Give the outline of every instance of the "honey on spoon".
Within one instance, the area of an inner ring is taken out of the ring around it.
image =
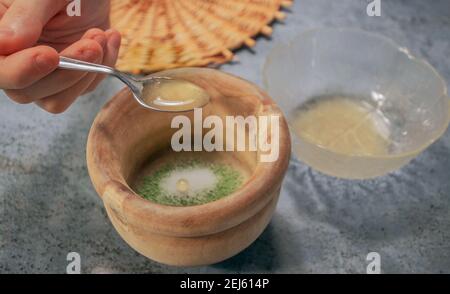
[[[161,77],[153,76],[140,78],[117,70],[113,68],[102,65],[95,64],[65,57],[60,57],[59,68],[63,69],[83,71],[111,75],[119,79],[129,87],[134,97],[140,105],[146,108],[158,111],[175,112],[187,111],[195,108],[199,108],[207,104],[210,99],[209,95],[205,90],[191,82],[185,80],[166,77]]]

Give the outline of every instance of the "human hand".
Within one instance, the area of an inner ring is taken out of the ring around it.
[[[93,90],[104,77],[103,75],[57,69],[59,61],[59,55],[114,67],[117,58],[120,45],[120,34],[114,30],[106,30],[109,25],[109,0],[82,0],[82,9],[81,16],[67,16],[66,5],[71,2],[64,0],[0,0],[0,86],[11,99],[19,103],[29,103],[34,102],[47,111],[53,113],[60,113],[66,110],[75,100],[79,96]]]

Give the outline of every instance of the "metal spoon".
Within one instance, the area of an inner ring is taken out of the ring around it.
[[[140,78],[117,70],[113,68],[102,65],[95,64],[65,57],[60,57],[59,68],[112,75],[119,79],[129,87],[134,97],[140,105],[146,108],[158,111],[173,112],[177,112],[190,110],[201,107],[208,103],[210,98],[207,92],[199,86],[185,80],[171,78],[169,77],[159,77],[153,76]]]

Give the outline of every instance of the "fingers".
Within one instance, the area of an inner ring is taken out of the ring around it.
[[[36,104],[40,107],[49,112],[55,114],[61,113],[65,111],[79,96],[83,94],[96,78],[97,74],[90,73],[85,75],[73,85],[55,94],[47,96],[44,98],[36,100]],[[104,40],[100,40],[99,35],[91,34],[86,34],[85,37],[91,37],[98,40],[97,47],[98,53],[96,60],[85,60],[91,62],[101,64],[104,58],[104,50],[100,44],[104,44],[106,47],[106,36],[104,36]],[[87,41],[90,39],[85,39],[83,40]],[[103,33],[100,29],[99,31]],[[75,57],[79,59],[81,58]]]
[[[20,50],[31,47],[37,42],[45,24],[63,8],[67,3],[63,0],[42,0],[38,1],[20,0],[15,0],[12,4],[6,11],[0,21],[0,55],[9,55]]]
[[[74,85],[87,75],[87,73],[82,71],[60,70],[58,69],[31,86],[17,90],[10,90],[6,93],[14,100],[23,103],[29,103],[58,93]],[[64,56],[89,62],[100,63],[103,61],[99,57],[104,55],[103,51],[104,51],[103,47],[106,47],[107,39],[105,34],[102,30],[94,29],[87,32],[83,38],[83,39],[73,44],[60,53]]]
[[[107,36],[105,32],[103,30],[96,28],[95,28],[88,30],[82,37],[82,39],[89,39],[97,41],[98,44],[101,45],[103,51],[106,51],[107,40]]]
[[[61,92],[51,96],[36,101],[36,104],[48,112],[55,114],[58,114],[64,112],[89,86],[93,82],[96,77],[96,74],[88,74],[87,76],[78,82],[73,86]],[[100,60],[97,61],[100,62]]]
[[[20,51],[9,56],[0,56],[0,88],[5,89],[18,89],[27,87],[46,76],[57,68],[59,61],[59,54],[53,49],[46,46],[39,46],[37,47],[31,48]]]
[[[121,36],[119,32],[115,30],[111,29],[105,32],[107,40],[106,49],[104,55],[103,64],[107,66],[114,67],[118,57],[121,40]],[[106,76],[99,74],[95,80],[91,84],[88,88],[85,93],[93,91],[100,83]]]
[[[81,95],[94,89],[103,78],[96,74],[76,71],[56,69],[59,62],[59,55],[54,49],[44,46],[38,46],[14,53],[7,57],[0,56],[0,86],[4,88],[7,95],[18,103],[27,103],[34,102],[42,108],[51,113],[60,113],[64,111]],[[115,64],[119,50],[121,38],[117,31],[111,30],[104,32],[99,29],[90,29],[81,40],[73,44],[61,52],[61,55],[90,62],[112,66]],[[42,59],[37,57],[45,56],[48,68],[38,66],[29,61]]]

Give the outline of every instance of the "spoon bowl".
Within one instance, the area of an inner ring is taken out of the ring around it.
[[[63,69],[83,71],[111,75],[117,78],[127,85],[131,91],[135,99],[141,106],[152,110],[166,112],[177,112],[188,111],[193,109],[202,107],[208,103],[210,99],[209,95],[205,90],[191,82],[184,80],[167,77],[149,76],[143,77],[139,77],[122,72],[110,67],[65,57],[60,57],[59,68]]]

